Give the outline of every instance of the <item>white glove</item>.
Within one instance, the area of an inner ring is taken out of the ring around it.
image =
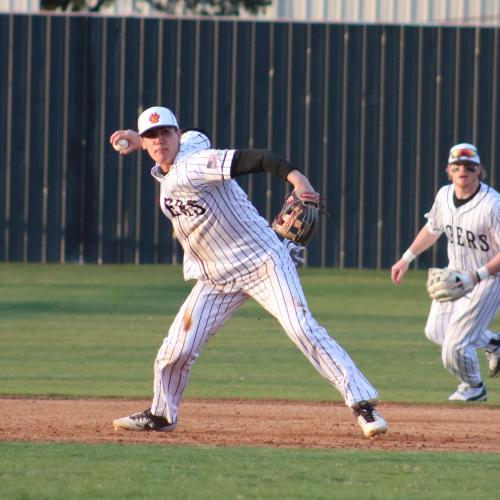
[[[452,301],[462,297],[472,290],[474,287],[472,276],[470,272],[436,268],[430,268],[428,273],[427,288],[430,297],[434,300],[441,302]]]
[[[305,247],[301,245],[296,244],[290,240],[284,238],[283,243],[285,247],[289,253],[292,260],[296,267],[298,267],[304,264],[304,256],[303,254]]]

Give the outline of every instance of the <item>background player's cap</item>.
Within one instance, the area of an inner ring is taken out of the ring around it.
[[[157,107],[150,107],[141,113],[138,118],[138,133],[141,135],[151,129],[161,127],[174,127],[178,128],[178,123],[176,118],[172,111],[167,108],[155,106]]]
[[[467,143],[461,143],[453,146],[450,150],[448,164],[465,163],[471,163],[479,165],[480,163],[480,158],[477,151],[476,147],[474,145]]]

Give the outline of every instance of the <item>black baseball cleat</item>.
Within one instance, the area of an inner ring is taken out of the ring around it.
[[[178,422],[171,423],[164,417],[160,416],[156,416],[151,413],[150,409],[143,410],[143,412],[113,420],[113,426],[115,430],[124,429],[122,430],[142,431],[146,431],[169,432],[174,430]]]
[[[387,423],[379,413],[373,409],[376,402],[361,401],[357,403],[351,408],[358,421],[358,423],[362,429],[365,437],[373,437],[385,433],[388,429]]]

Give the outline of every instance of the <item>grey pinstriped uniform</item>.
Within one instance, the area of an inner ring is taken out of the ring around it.
[[[442,360],[445,367],[464,382],[475,386],[482,381],[476,348],[496,348],[489,343],[492,337],[498,337],[498,334],[487,330],[500,307],[500,274],[490,276],[476,285],[469,294],[453,302],[439,302],[433,301],[425,329],[426,335],[429,339],[442,346]],[[428,220],[426,227],[433,234],[446,233],[448,240],[448,268],[469,271],[473,271],[484,265],[500,251],[500,194],[488,185],[481,183],[479,192],[469,201],[456,209],[453,200],[453,185],[445,186],[441,188],[429,213],[425,215]]]
[[[164,176],[158,166],[153,167],[152,174],[161,184],[160,201],[162,211],[171,220],[176,235],[184,250],[184,278],[198,280],[174,320],[155,360],[154,396],[151,410],[153,414],[165,416],[170,422],[176,421],[181,397],[187,385],[191,369],[206,342],[249,297],[253,298],[278,320],[289,337],[325,379],[337,388],[349,407],[360,401],[377,399],[377,393],[349,356],[311,315],[294,265],[288,253],[265,219],[261,217],[244,192],[229,175],[234,150],[203,149],[209,146],[197,132],[191,132],[189,141],[183,135],[180,152],[168,174]]]

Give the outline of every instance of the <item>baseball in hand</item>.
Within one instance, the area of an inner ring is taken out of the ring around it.
[[[129,147],[129,142],[127,139],[123,138],[116,141],[113,144],[113,148],[117,151],[121,151]]]

